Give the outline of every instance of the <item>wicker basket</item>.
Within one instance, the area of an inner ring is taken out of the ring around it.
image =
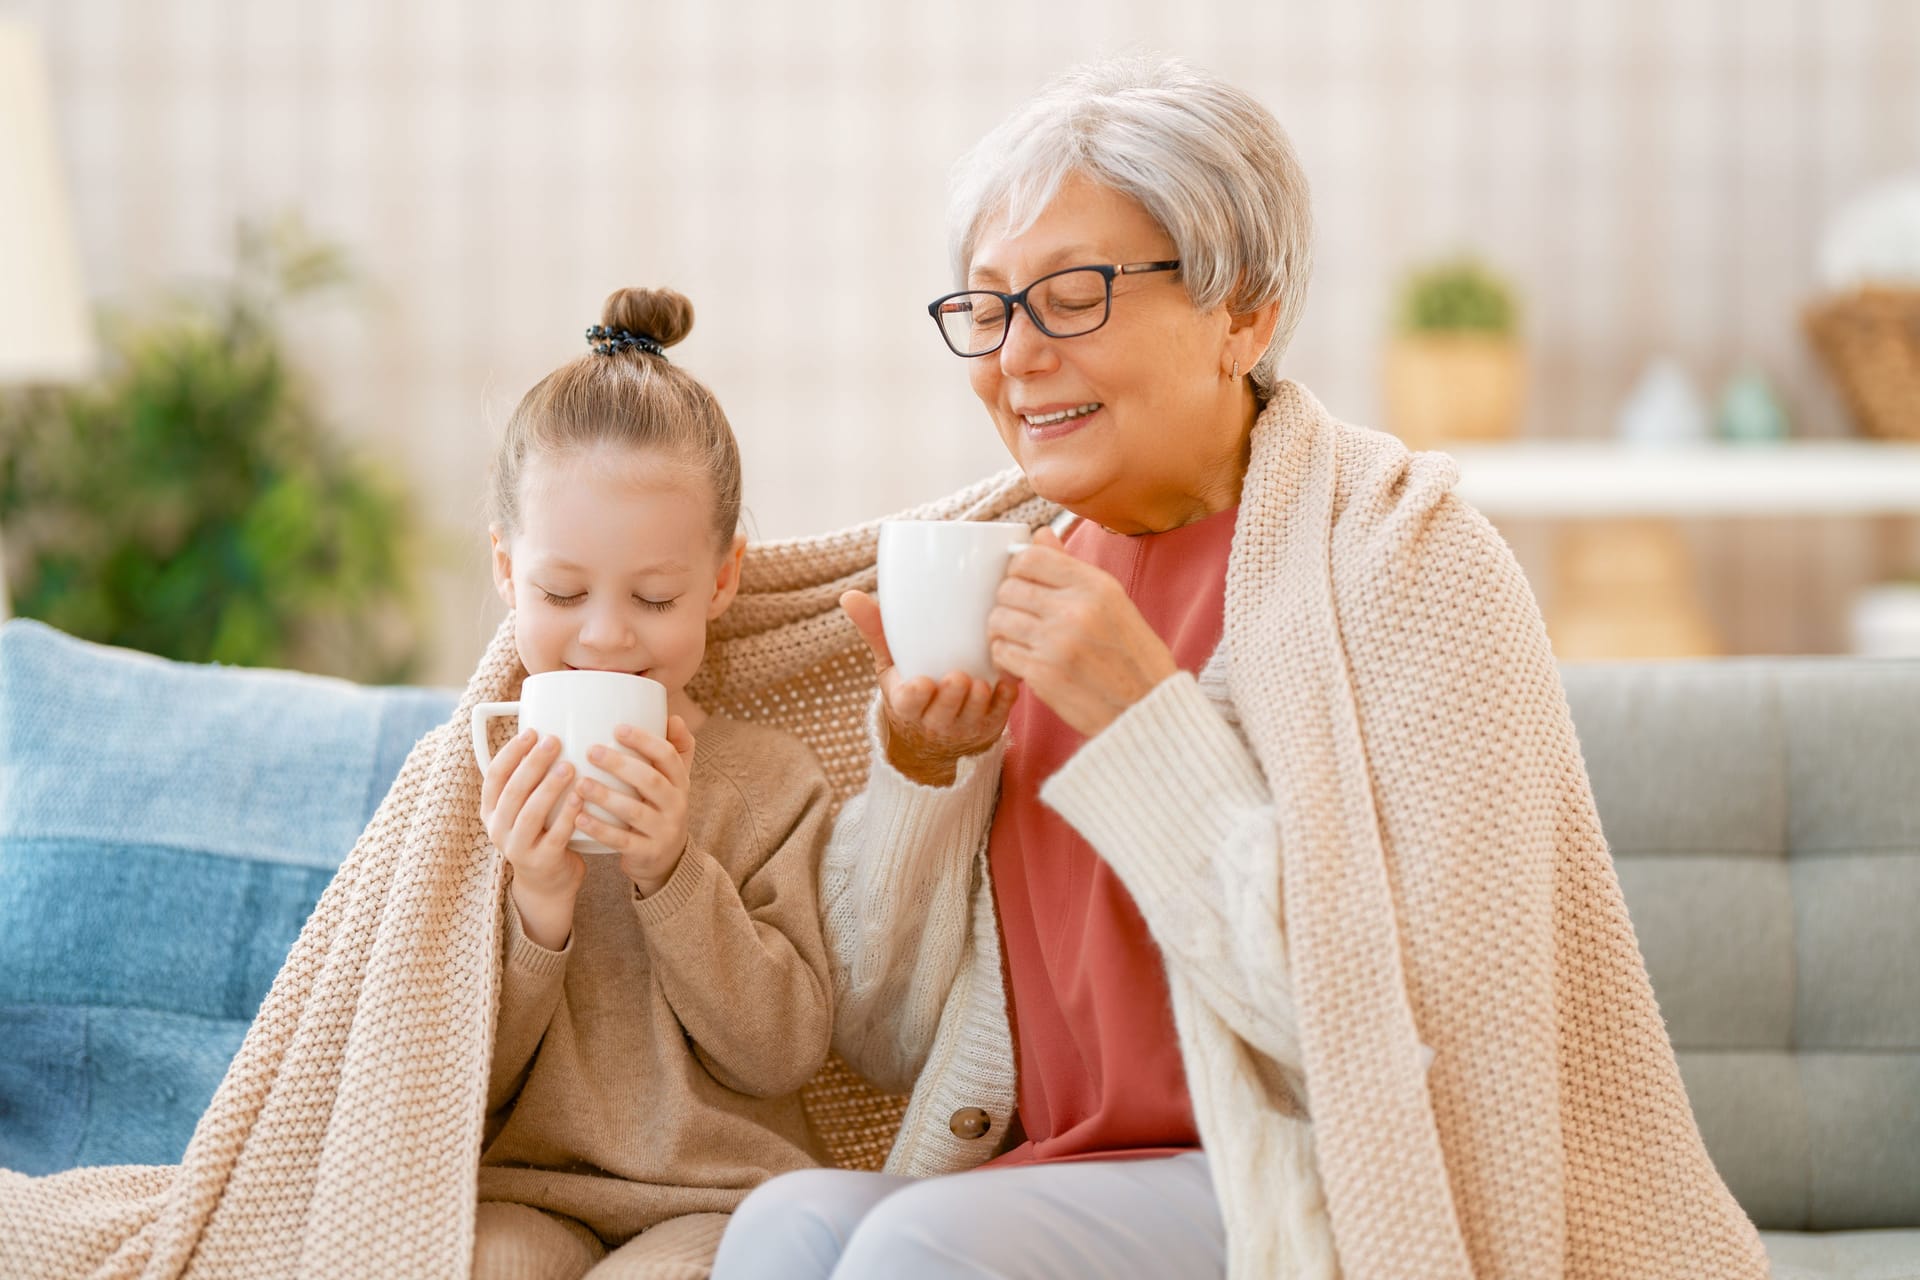
[[[1869,435],[1902,440],[1920,440],[1920,288],[1867,287],[1848,293],[1835,295],[1809,306],[1803,315],[1806,328],[1830,376],[1838,385],[1860,427]]]

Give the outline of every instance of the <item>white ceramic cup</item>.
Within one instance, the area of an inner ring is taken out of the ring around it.
[[[989,654],[987,622],[1012,552],[1031,544],[1027,526],[1010,522],[939,521],[886,521],[881,524],[878,552],[878,601],[888,645],[897,669],[904,678],[927,676],[937,680],[956,670],[992,683],[999,678]]]
[[[524,680],[519,701],[484,702],[475,707],[472,717],[473,748],[483,775],[491,763],[488,736],[489,721],[500,716],[518,716],[521,729],[558,737],[562,747],[561,758],[575,766],[576,779],[589,776],[626,795],[637,794],[626,783],[588,762],[587,753],[594,744],[625,751],[615,740],[615,726],[626,723],[665,739],[667,699],[665,687],[650,678],[618,672],[561,670],[531,675]],[[568,841],[571,848],[581,853],[611,853],[615,851],[577,830]],[[586,806],[592,815],[619,825],[621,820],[596,804]],[[546,824],[550,827],[560,807],[556,805]]]

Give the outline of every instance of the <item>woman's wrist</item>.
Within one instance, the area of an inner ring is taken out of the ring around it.
[[[889,743],[886,754],[888,762],[895,770],[911,781],[924,786],[941,787],[951,786],[957,776],[959,758],[950,756],[937,756],[926,753],[909,751],[899,747],[896,739]]]
[[[985,741],[959,750],[941,750],[913,744],[909,735],[898,733],[890,723],[883,729],[885,758],[892,768],[910,781],[923,786],[944,788],[953,785],[957,778],[961,762],[975,756],[982,755],[993,748],[997,739]]]

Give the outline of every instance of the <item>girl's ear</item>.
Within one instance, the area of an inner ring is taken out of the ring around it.
[[[512,565],[510,548],[504,536],[501,526],[496,523],[489,526],[492,576],[497,593],[510,610],[516,605],[512,576]]]
[[[723,555],[717,575],[715,591],[707,611],[707,621],[712,621],[722,615],[731,604],[739,590],[743,558],[747,543],[746,535],[742,532],[736,532],[729,548]]]

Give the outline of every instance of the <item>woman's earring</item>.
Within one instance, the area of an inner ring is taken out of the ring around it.
[[[1239,375],[1237,359],[1232,362],[1232,371],[1230,377],[1237,382]]]

